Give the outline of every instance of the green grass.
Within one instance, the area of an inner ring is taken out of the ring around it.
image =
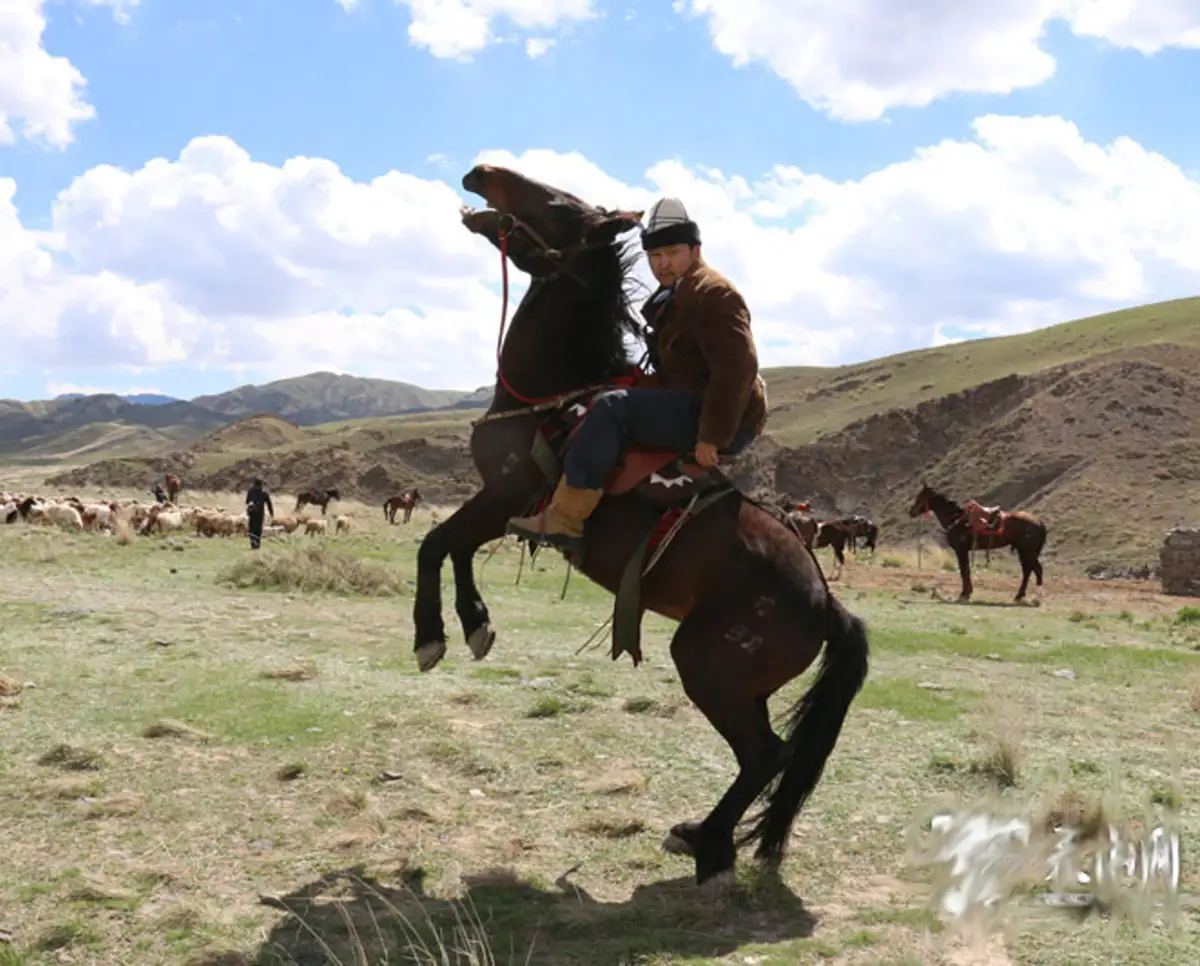
[[[1194,810],[1200,779],[1185,757],[1200,736],[1200,716],[1191,703],[1200,657],[1177,603],[1059,583],[1050,576],[1043,607],[986,607],[1010,577],[990,570],[979,577],[981,605],[936,602],[912,585],[953,582],[953,576],[851,562],[837,592],[870,626],[873,667],[819,788],[801,817],[780,883],[769,880],[744,856],[737,890],[714,899],[690,885],[691,863],[659,849],[666,828],[710,809],[735,773],[728,748],[683,694],[667,652],[672,622],[646,617],[641,668],[609,661],[606,641],[576,653],[611,610],[610,596],[577,575],[561,601],[563,563],[547,553],[516,582],[518,552],[505,544],[478,577],[500,637],[486,661],[473,662],[455,622],[448,566],[443,587],[450,652],[434,673],[419,675],[412,658],[411,596],[371,596],[350,585],[323,590],[232,588],[220,577],[251,558],[244,539],[152,538],[122,546],[107,538],[14,527],[0,530],[1,674],[35,684],[0,709],[0,818],[8,834],[0,878],[0,924],[13,929],[10,962],[52,964],[64,949],[75,962],[136,962],[146,966],[323,963],[322,943],[351,965],[359,942],[371,962],[421,962],[410,950],[436,927],[449,938],[484,937],[497,960],[559,966],[931,963],[954,934],[929,911],[930,883],[908,873],[905,837],[931,800],[994,793],[1032,810],[1064,783],[1098,795],[1117,773],[1121,809],[1135,814],[1141,793],[1182,800],[1185,846],[1200,829]],[[1007,943],[1008,962],[1026,966],[1122,962],[1190,966],[1200,959],[1194,918],[1173,938],[1163,931],[1110,935],[1101,923],[1024,922]],[[357,518],[353,537],[269,539],[258,559],[288,559],[295,549],[350,558],[411,590],[416,543],[431,521],[423,509],[408,527],[385,525],[372,510],[348,505]],[[1014,786],[998,792],[985,765],[1006,724],[1019,725]],[[340,902],[285,900],[303,921],[258,898],[309,890]],[[807,674],[772,701],[778,714],[812,678]],[[487,962],[464,955],[424,962]]]

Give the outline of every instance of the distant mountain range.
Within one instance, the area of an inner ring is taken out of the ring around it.
[[[162,405],[182,401],[174,397],[152,393],[139,393],[141,394],[120,395],[116,397],[125,402],[141,405]],[[90,394],[80,393],[63,393],[53,398],[57,400],[70,400],[87,398]]]
[[[121,427],[142,427],[167,434],[175,442],[186,442],[250,415],[269,412],[302,426],[445,409],[470,409],[488,406],[492,392],[489,386],[472,391],[431,390],[401,382],[316,371],[306,375],[259,385],[245,385],[223,393],[182,400],[159,394],[63,394],[53,399],[30,401],[0,399],[0,455],[18,456],[25,452],[54,453],[56,437],[73,433],[62,441],[72,444],[61,451],[77,449],[79,430],[96,423],[103,427],[106,435]],[[156,434],[138,433],[139,445],[149,445]]]

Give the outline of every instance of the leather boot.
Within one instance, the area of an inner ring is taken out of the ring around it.
[[[530,517],[511,518],[507,525],[507,532],[528,540],[532,543],[546,543],[559,549],[578,552],[583,547],[583,524],[594,510],[603,495],[603,490],[583,490],[568,486],[564,475],[560,479],[550,503],[543,511]]]

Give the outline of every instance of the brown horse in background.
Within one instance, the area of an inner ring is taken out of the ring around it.
[[[1019,602],[1024,599],[1031,573],[1036,575],[1036,584],[1039,589],[1043,586],[1043,569],[1039,559],[1048,533],[1044,524],[1026,511],[1007,512],[983,507],[973,501],[965,508],[923,483],[909,511],[911,518],[931,511],[940,523],[949,545],[956,552],[962,583],[960,601],[968,601],[973,592],[970,570],[970,553],[972,549],[992,550],[1009,546],[1019,556],[1023,577],[1014,601]]]
[[[384,517],[390,524],[394,524],[397,511],[403,509],[403,523],[407,524],[410,520],[413,511],[422,498],[418,489],[412,488],[390,497],[384,501],[383,506]]]
[[[828,546],[833,549],[837,565],[836,571],[829,579],[834,580],[840,579],[845,563],[845,548],[850,539],[850,530],[843,520],[832,520],[818,523],[814,545],[814,549],[820,549]]]
[[[328,503],[333,500],[340,500],[340,494],[338,488],[330,488],[324,489],[314,488],[301,491],[297,496],[294,513],[299,511],[305,505],[319,506],[323,515],[326,514]]]
[[[164,476],[164,483],[169,503],[176,503],[176,497],[183,487],[183,483],[179,476],[167,472]]]
[[[739,774],[706,819],[674,825],[663,847],[693,856],[699,883],[733,869],[738,845],[757,841],[757,856],[773,864],[782,860],[794,819],[816,786],[868,670],[868,630],[830,593],[814,557],[780,515],[733,489],[682,526],[641,582],[640,607],[679,621],[669,649],[685,692],[725,740],[737,759]],[[599,391],[634,376],[626,341],[642,331],[627,291],[639,253],[617,238],[640,225],[641,212],[607,211],[508,169],[479,164],[463,177],[463,188],[485,198],[490,210],[462,210],[462,224],[500,249],[507,297],[507,259],[532,277],[500,348],[496,392],[487,414],[474,423],[470,446],[483,486],[458,511],[426,534],[418,551],[414,610],[415,656],[422,672],[435,667],[448,648],[442,614],[441,567],[451,557],[456,588],[455,608],[474,658],[484,658],[496,639],[490,616],[474,580],[472,560],[480,545],[504,536],[508,519],[534,511],[552,487],[532,445],[540,430]],[[621,478],[642,482],[623,490],[612,484],[587,523],[579,568],[591,580],[615,594],[628,563],[665,514],[642,490],[656,468],[675,456],[633,449],[625,454]],[[791,707],[782,740],[772,728],[767,699],[814,663],[825,645],[819,670],[809,691]],[[747,811],[762,796],[765,805],[742,835],[737,832]],[[694,476],[714,477],[694,466]]]
[[[862,539],[864,548],[874,553],[877,548],[878,526],[871,520],[863,516],[856,514],[838,521],[846,528],[849,541],[849,548],[852,553],[857,553],[858,541]]]

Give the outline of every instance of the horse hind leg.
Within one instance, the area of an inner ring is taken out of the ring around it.
[[[742,817],[779,769],[783,742],[771,729],[766,696],[754,694],[753,672],[759,650],[768,646],[761,634],[755,632],[753,623],[743,624],[725,614],[714,623],[714,607],[699,607],[681,623],[673,638],[670,650],[686,694],[728,744],[738,763],[739,773],[712,811],[701,821],[682,822],[672,827],[662,845],[666,851],[693,857],[697,885],[731,874],[736,862],[735,830]],[[712,628],[721,628],[722,636],[713,639]]]
[[[727,742],[738,761],[739,773],[711,813],[700,823],[683,823],[672,828],[664,848],[693,855],[699,884],[733,870],[738,843],[758,842],[757,856],[774,864],[780,860],[794,820],[816,785],[837,740],[849,705],[864,681],[867,669],[866,627],[827,595],[824,606],[807,603],[794,587],[780,588],[775,598],[764,593],[757,581],[758,597],[746,592],[752,606],[740,614],[718,604],[698,608],[682,622],[670,646],[686,693]],[[814,686],[791,708],[787,739],[781,739],[770,727],[767,697],[806,669],[816,656],[826,635],[829,642]],[[778,776],[762,811],[740,842],[735,839],[736,830],[746,812]]]

